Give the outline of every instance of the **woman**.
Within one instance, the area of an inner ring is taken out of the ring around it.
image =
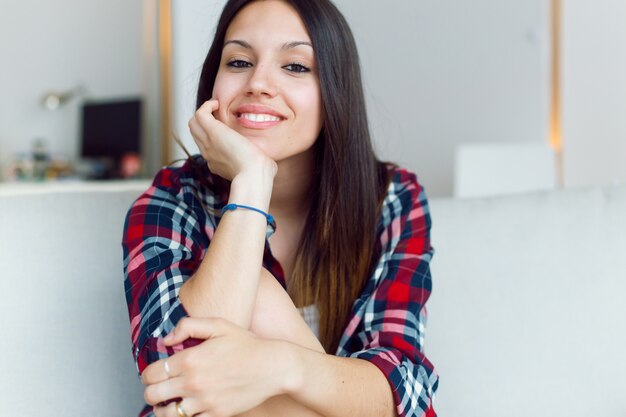
[[[230,0],[225,6],[201,74],[195,115],[188,124],[202,155],[190,158],[183,167],[161,169],[151,188],[136,201],[128,213],[123,240],[127,297],[135,359],[145,387],[146,407],[142,415],[171,416],[434,416],[431,400],[439,380],[422,352],[424,309],[431,287],[429,264],[432,254],[429,238],[430,219],[425,196],[413,173],[375,159],[369,136],[356,47],[346,21],[328,0]]]

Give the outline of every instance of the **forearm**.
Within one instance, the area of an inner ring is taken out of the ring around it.
[[[222,317],[244,328],[249,327],[256,298],[259,276],[261,271],[267,221],[263,216],[253,211],[239,209],[224,214],[217,228],[200,266],[194,275],[182,285],[179,295],[181,302],[191,317]],[[232,182],[229,203],[249,205],[267,212],[271,195],[272,181],[266,176],[260,175],[256,177],[235,178]]]
[[[366,360],[333,356],[290,345],[290,357],[293,358],[294,376],[289,383],[293,384],[288,388],[289,394],[294,400],[306,407],[326,417],[341,417],[349,415],[380,417],[392,417],[397,416],[396,409],[390,385],[381,371],[374,365]]]

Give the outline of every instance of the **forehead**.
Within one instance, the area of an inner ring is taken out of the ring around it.
[[[231,22],[226,33],[226,41],[236,39],[245,40],[253,45],[258,42],[264,44],[269,43],[283,44],[288,42],[301,41],[310,42],[310,38],[302,20],[294,8],[286,2],[279,0],[258,0],[250,3],[240,11]]]

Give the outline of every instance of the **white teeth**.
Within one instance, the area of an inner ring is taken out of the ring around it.
[[[243,113],[239,116],[241,117],[248,120],[255,122],[265,122],[280,121],[280,118],[272,115],[265,114]]]

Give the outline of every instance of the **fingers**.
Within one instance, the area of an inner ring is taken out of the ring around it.
[[[162,407],[154,407],[153,410],[155,417],[167,417],[169,416],[176,417],[175,403],[171,403],[167,405]]]
[[[205,101],[197,110],[203,113],[209,112],[207,113],[212,113],[218,110],[219,110],[219,103],[217,99],[212,99]]]
[[[179,344],[190,338],[201,339],[208,339],[222,336],[233,330],[236,326],[226,320],[219,318],[196,318],[186,317],[181,320],[171,333],[166,336],[163,340],[164,345],[171,346]],[[182,372],[181,365],[185,361],[185,357],[191,354],[190,351],[182,351],[166,359],[162,359],[155,362],[146,367],[141,376],[142,384],[147,385],[154,384],[165,381],[171,378],[179,376]]]
[[[202,138],[206,137],[206,133],[203,127],[203,123],[216,120],[212,113],[216,112],[219,108],[219,102],[216,100],[209,100],[204,103],[196,111],[193,117],[189,120],[188,125],[193,136],[198,138]]]
[[[210,123],[214,122],[217,120],[213,114],[219,110],[219,104],[217,100],[208,100],[199,107],[196,111],[194,116],[192,120],[194,119],[199,122],[200,125],[205,128],[210,128]]]
[[[170,358],[162,359],[151,364],[145,369],[141,375],[141,384],[148,385],[156,384],[163,382],[180,375],[180,372],[175,369],[177,360],[173,356]]]
[[[189,121],[188,125],[193,138],[196,143],[201,150],[204,150],[205,146],[205,142],[207,139],[207,135],[200,125],[195,116]]]
[[[183,399],[181,400],[172,402],[164,406],[160,407],[155,406],[153,410],[156,417],[179,417],[179,414],[177,410],[177,406],[180,407],[181,411],[182,412],[190,417],[193,416],[195,417],[200,416],[209,416],[206,414],[197,414],[199,410],[196,405],[196,401],[192,399]]]
[[[223,152],[222,146],[215,142],[217,138],[224,137],[224,126],[212,113],[219,109],[219,104],[217,100],[209,100],[204,103],[196,112],[193,117],[189,120],[188,125],[191,135],[207,163],[214,162],[223,160],[225,156]],[[209,167],[210,171],[219,174]]]
[[[158,383],[147,385],[144,390],[144,399],[147,404],[154,405],[160,404],[175,398],[180,398],[189,394],[184,389],[183,385],[184,383],[183,378],[172,378],[165,381]]]
[[[189,353],[187,351],[183,351],[165,359],[159,360],[146,367],[141,375],[141,382],[145,385],[151,385],[174,379],[182,375],[184,371],[184,364],[187,359],[186,357]]]
[[[189,338],[202,339],[208,339],[221,336],[227,333],[233,324],[223,319],[217,318],[196,318],[186,317],[181,320],[172,332],[163,339],[164,345],[169,346],[179,344]]]

